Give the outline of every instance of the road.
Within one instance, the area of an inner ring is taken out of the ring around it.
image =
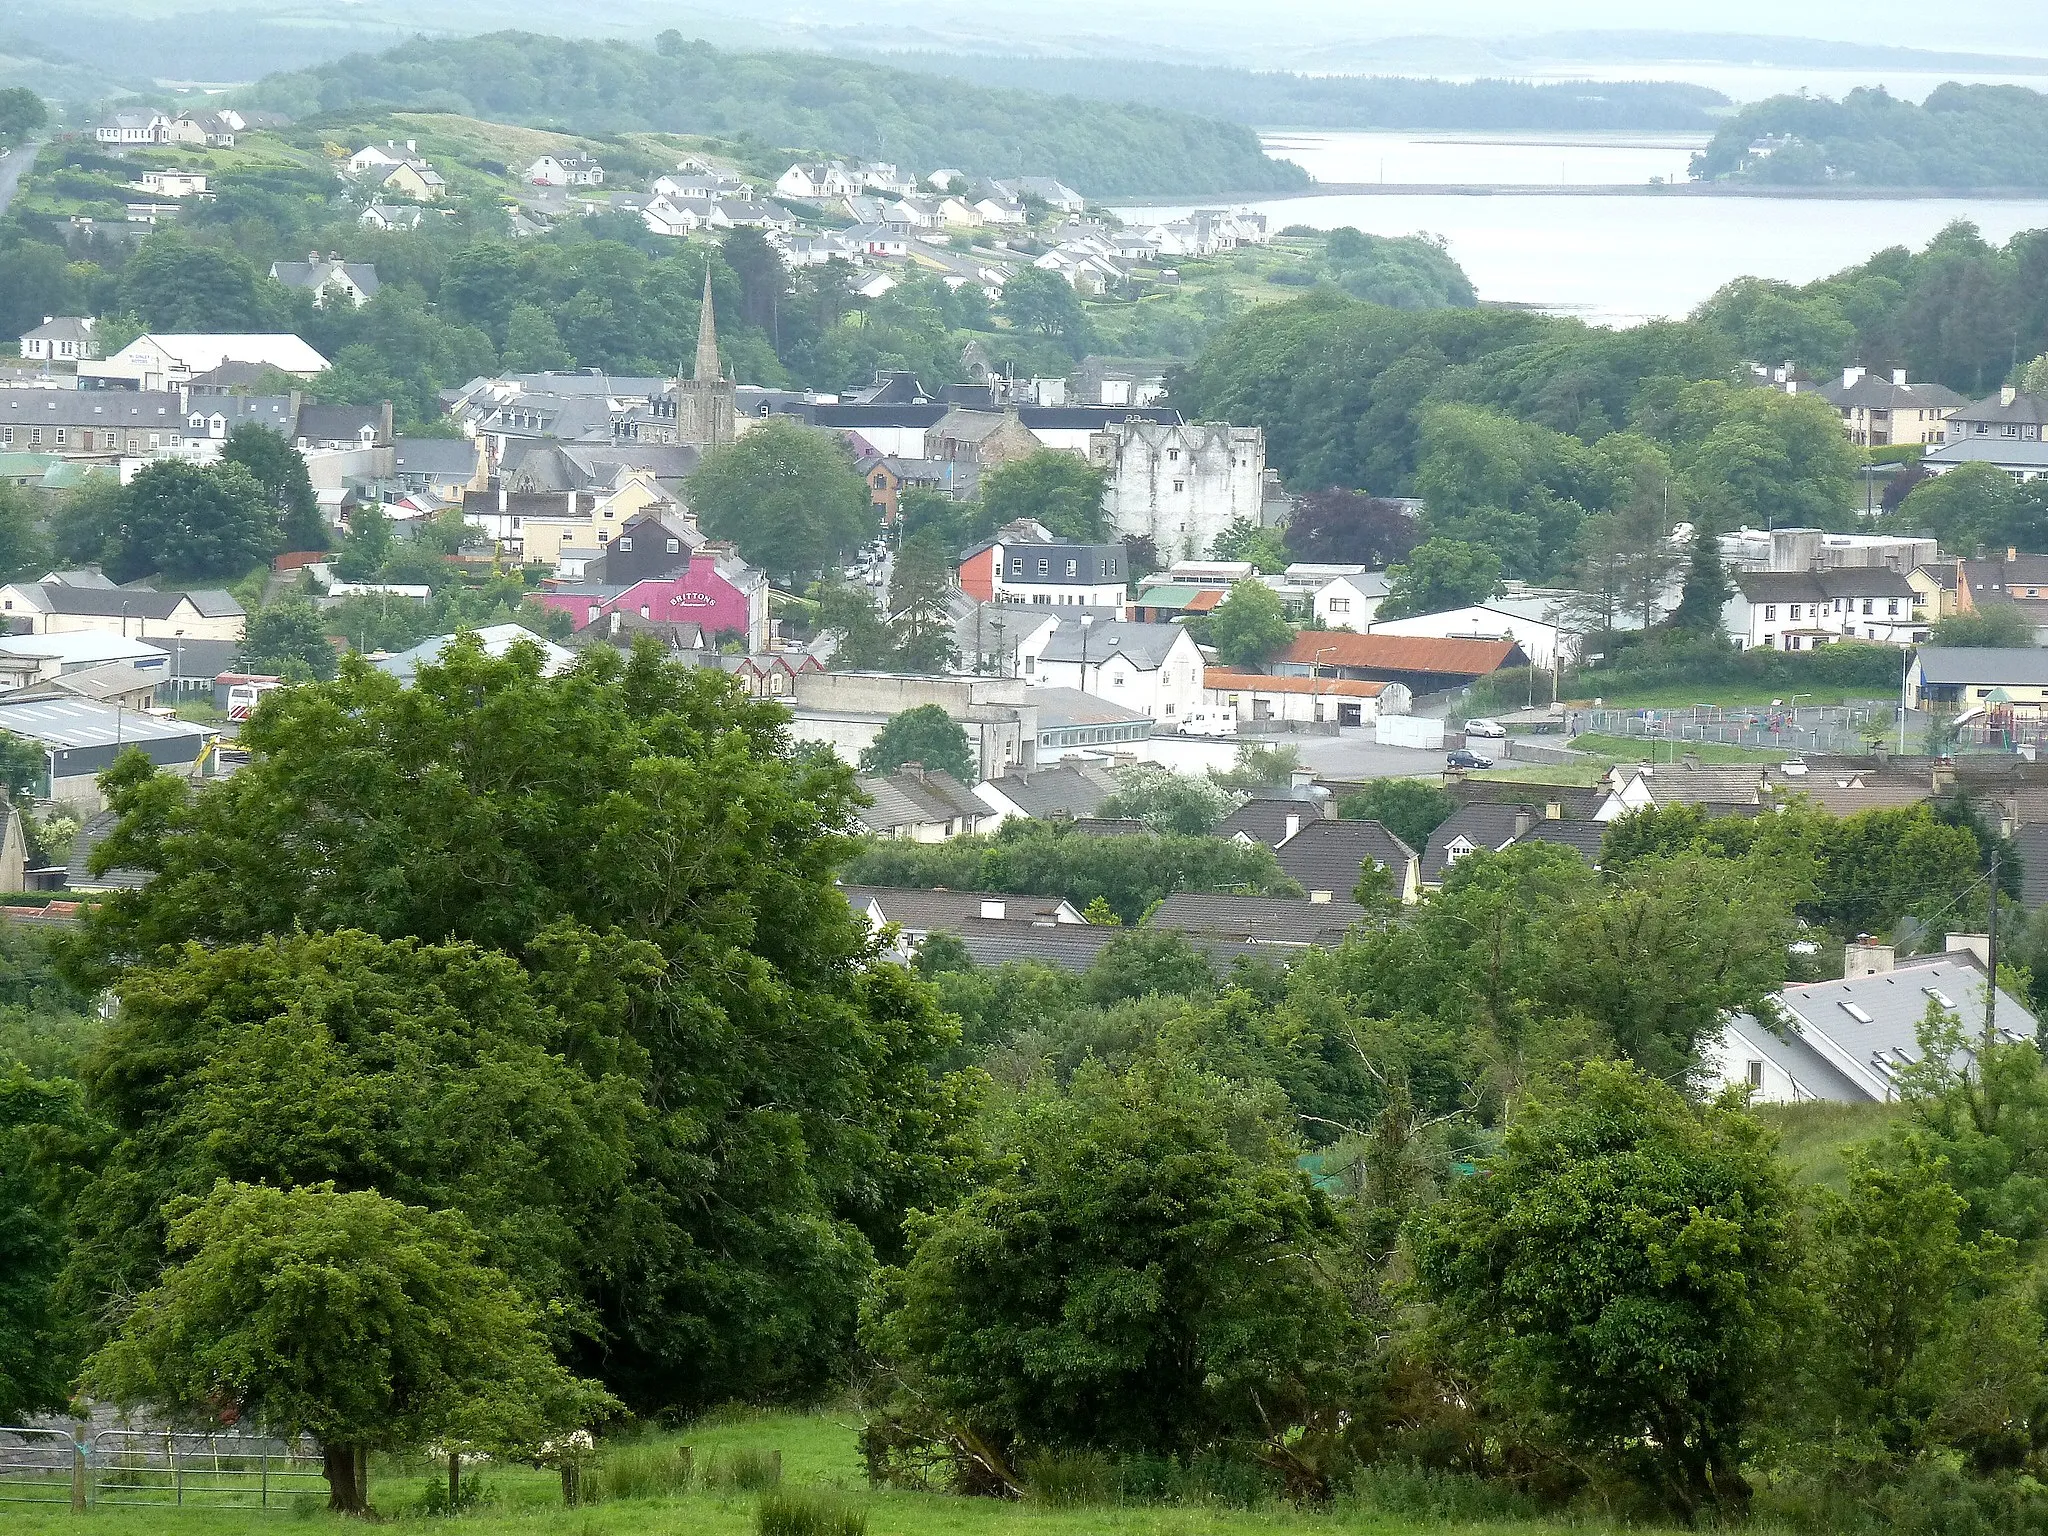
[[[20,179],[32,165],[44,141],[32,140],[0,156],[0,214],[4,214],[15,193]]]

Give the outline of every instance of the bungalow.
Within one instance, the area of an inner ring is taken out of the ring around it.
[[[772,202],[733,198],[724,198],[711,203],[705,224],[712,229],[759,228],[775,233],[784,233],[795,230],[797,220],[787,210]]]
[[[672,238],[680,238],[695,234],[704,225],[704,218],[692,208],[678,203],[665,196],[656,196],[640,213],[643,223],[652,234]]]
[[[208,191],[208,177],[202,173],[173,170],[152,170],[144,173],[138,182],[130,184],[132,189],[152,196],[180,199],[190,196],[205,197]]]
[[[1350,900],[1368,863],[1389,871],[1395,892],[1404,906],[1416,903],[1420,896],[1419,865],[1415,851],[1378,821],[1309,819],[1274,849],[1282,870],[1304,888],[1311,902],[1326,904]]]
[[[424,217],[423,210],[414,205],[385,203],[374,201],[365,208],[357,221],[364,227],[387,232],[408,232],[418,229]]]
[[[95,128],[95,140],[100,144],[121,146],[162,144],[168,142],[170,119],[165,113],[152,111],[113,113]]]
[[[20,352],[23,359],[35,361],[74,361],[99,357],[99,346],[94,334],[96,317],[45,317],[41,325],[23,334],[20,340]]]
[[[84,587],[46,580],[38,582],[13,582],[0,587],[0,614],[17,633],[50,634],[96,631],[140,640],[148,637],[238,640],[247,616],[243,607],[225,591],[210,589],[165,592],[143,589]]]
[[[981,224],[993,226],[1023,226],[1028,223],[1027,211],[1021,203],[1012,199],[997,197],[982,197],[970,205]]]
[[[908,766],[888,776],[859,776],[855,782],[869,803],[856,814],[860,827],[880,837],[930,843],[983,831],[996,814],[964,785],[943,771]]]
[[[1204,669],[1204,701],[1209,705],[1232,712],[1241,723],[1277,721],[1363,726],[1383,715],[1407,714],[1412,701],[1409,689],[1400,683],[1335,678],[1264,675],[1211,665]]]
[[[1058,212],[1076,214],[1085,211],[1086,202],[1083,196],[1054,178],[1029,176],[990,183],[991,189],[1000,196],[1019,203],[1028,197],[1042,202]]]
[[[909,237],[889,224],[871,223],[852,227],[838,232],[841,238],[864,256],[904,258],[909,252]]]
[[[446,190],[446,183],[439,173],[424,163],[406,163],[395,167],[378,182],[382,191],[421,202],[436,201]]]
[[[1924,646],[1915,654],[1908,673],[1907,692],[1918,707],[1949,716],[1966,717],[1995,709],[2036,720],[2048,711],[2048,648],[1957,648]]]
[[[164,142],[197,146],[221,148],[234,147],[236,130],[221,114],[209,113],[183,113],[168,123]]]

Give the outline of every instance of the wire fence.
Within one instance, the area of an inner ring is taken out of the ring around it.
[[[1870,737],[1880,727],[1889,735],[1898,726],[1896,702],[1872,700],[1837,706],[1762,706],[1730,707],[1705,704],[1663,709],[1588,708],[1567,711],[1567,731],[1572,735],[1590,733],[1640,739],[1649,747],[1668,746],[1677,754],[1689,743],[1817,753],[1857,753],[1869,750]]]

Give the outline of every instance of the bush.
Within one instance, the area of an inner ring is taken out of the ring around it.
[[[756,1518],[757,1536],[866,1536],[867,1520],[865,1513],[850,1507],[836,1496],[811,1492],[784,1491],[768,1493],[761,1501]]]
[[[781,1454],[779,1450],[739,1449],[708,1460],[704,1475],[707,1487],[724,1487],[745,1492],[762,1492],[779,1488],[782,1475]]]
[[[1117,1469],[1106,1456],[1095,1452],[1047,1452],[1028,1457],[1017,1468],[1024,1482],[1026,1495],[1032,1502],[1057,1507],[1115,1503],[1120,1488]]]
[[[585,1502],[668,1498],[687,1492],[693,1477],[693,1458],[690,1446],[639,1442],[614,1443],[605,1445],[599,1464],[582,1475],[579,1497]]]
[[[1388,1461],[1360,1469],[1351,1477],[1347,1502],[1359,1510],[1433,1523],[1503,1522],[1532,1519],[1540,1508],[1536,1501],[1500,1482],[1411,1462]]]

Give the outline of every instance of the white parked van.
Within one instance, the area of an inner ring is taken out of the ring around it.
[[[1237,734],[1237,718],[1235,712],[1227,709],[1205,709],[1188,712],[1181,720],[1180,729],[1183,735],[1212,738],[1233,737]]]

